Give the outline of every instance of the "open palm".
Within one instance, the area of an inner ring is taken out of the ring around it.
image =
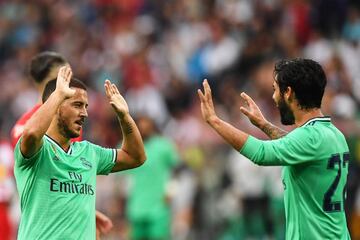
[[[110,103],[114,110],[120,118],[124,117],[125,115],[129,113],[129,109],[127,104],[125,100],[119,91],[115,84],[112,83],[108,80],[106,80],[104,86],[106,95]]]
[[[210,122],[212,118],[216,117],[215,109],[214,106],[212,98],[211,89],[209,85],[207,80],[205,79],[203,83],[204,93],[199,89],[198,90],[198,94],[200,99],[201,105],[201,110],[203,119],[208,123]]]
[[[261,111],[253,99],[245,93],[243,93],[245,92],[241,93],[241,96],[244,100],[247,106],[247,108],[243,107],[240,107],[240,111],[245,115],[248,117],[252,124],[253,124],[258,127],[260,126],[266,121]]]
[[[76,90],[69,87],[71,86],[69,86],[72,76],[72,71],[70,67],[68,66],[64,66],[60,68],[57,76],[56,87],[56,91],[60,92],[65,98],[69,98],[75,95]]]

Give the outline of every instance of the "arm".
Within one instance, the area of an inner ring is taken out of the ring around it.
[[[204,94],[199,89],[198,92],[200,98],[202,115],[205,121],[221,136],[230,144],[243,155],[256,164],[261,165],[271,165],[275,166],[284,165],[292,165],[318,159],[316,156],[317,150],[322,142],[318,140],[320,136],[312,136],[307,128],[299,128],[286,135],[285,137],[269,141],[264,141],[257,139],[234,127],[220,119],[216,115],[212,100],[210,87],[206,79],[203,83],[204,89]]]
[[[286,135],[288,132],[274,125],[265,119],[261,112],[259,108],[252,98],[245,93],[243,92],[241,95],[249,109],[247,109],[244,107],[240,107],[240,111],[249,118],[249,119],[253,125],[254,125],[263,131],[269,138],[273,139],[277,139],[282,137]]]
[[[56,89],[51,95],[48,99],[34,114],[27,122],[24,128],[20,148],[21,152],[24,157],[28,158],[32,156],[41,148],[42,144],[42,139],[49,127],[53,118],[57,111],[59,106],[65,99],[70,97],[74,95],[76,90],[70,89],[69,84],[71,79],[72,73],[70,67],[62,67],[59,71],[57,79]]]
[[[119,121],[122,132],[123,138],[123,142],[121,148],[117,150],[117,157],[115,161],[115,165],[112,170],[112,172],[116,172],[122,170],[138,167],[144,163],[146,158],[145,153],[143,142],[139,131],[134,121],[130,115],[129,110],[127,104],[125,100],[118,91],[117,87],[108,80],[105,80],[105,91],[109,101],[115,112]]]
[[[282,137],[289,133],[288,132],[278,127],[267,121],[265,123],[259,126],[259,130],[260,129],[268,136],[272,139],[277,139]]]
[[[264,141],[255,138],[251,136],[248,139],[245,146],[241,149],[240,153],[258,165],[269,166],[279,166],[294,165],[312,161],[317,161],[323,159],[322,152],[319,150],[323,144],[321,133],[316,133],[310,128],[297,128],[285,136],[276,140]]]
[[[198,90],[198,94],[201,102],[201,108],[203,119],[222,137],[232,146],[238,151],[241,149],[249,136],[249,135],[242,131],[233,127],[233,126],[217,117],[214,107],[212,99],[211,90],[207,80],[204,80],[203,85],[204,89],[204,93],[200,90]]]

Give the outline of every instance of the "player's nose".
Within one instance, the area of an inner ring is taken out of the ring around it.
[[[80,116],[84,118],[87,118],[88,117],[88,113],[86,108],[85,108],[80,112]]]

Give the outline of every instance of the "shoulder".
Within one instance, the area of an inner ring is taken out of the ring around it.
[[[95,143],[85,140],[78,142],[73,142],[73,146],[77,146],[79,148],[91,150],[96,150],[94,151],[101,150],[106,150],[110,149],[112,150],[113,148],[102,146],[99,145]]]
[[[319,136],[320,133],[321,135],[321,130],[313,125],[305,125],[307,126],[302,126],[295,129],[288,134],[288,136],[293,137],[309,138],[313,138]]]
[[[295,142],[301,145],[311,147],[316,147],[321,143],[324,138],[322,132],[319,128],[317,128],[312,125],[308,125],[306,126],[298,127],[285,136],[288,139],[293,142]]]

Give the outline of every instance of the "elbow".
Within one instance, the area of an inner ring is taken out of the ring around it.
[[[22,134],[22,142],[31,144],[35,142],[38,138],[36,133],[32,129],[26,128],[25,128]]]
[[[131,168],[135,168],[139,167],[144,164],[146,160],[146,156],[144,151],[140,152],[136,153],[138,154],[131,154],[129,155],[131,160]]]
[[[138,167],[144,164],[146,160],[146,156],[145,152],[141,153],[136,159],[138,160],[136,162],[137,166],[135,167]]]

